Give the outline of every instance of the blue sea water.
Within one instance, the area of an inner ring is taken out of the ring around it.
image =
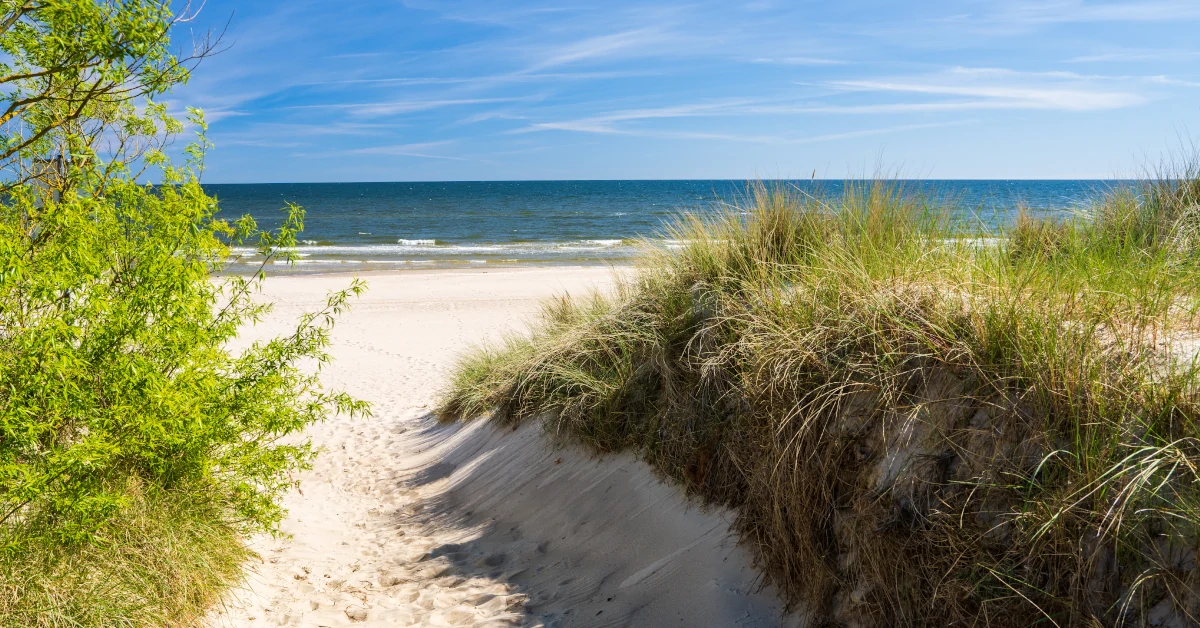
[[[528,263],[616,263],[633,255],[637,238],[661,238],[664,222],[683,212],[707,212],[726,204],[740,204],[746,197],[747,181],[704,180],[632,181],[569,181],[241,184],[205,184],[205,190],[218,198],[222,216],[252,215],[262,227],[278,225],[288,201],[304,207],[307,213],[302,245],[297,248],[300,269],[330,271],[399,267],[445,266]],[[951,180],[903,182],[906,189],[941,199],[985,224],[998,224],[1012,217],[1018,207],[1049,214],[1078,211],[1120,182],[1095,180]],[[843,182],[806,181],[772,182],[812,194],[836,196],[842,192]],[[256,262],[244,249],[242,263]]]

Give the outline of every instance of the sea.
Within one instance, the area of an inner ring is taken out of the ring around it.
[[[306,215],[294,265],[272,264],[268,271],[333,272],[403,268],[497,266],[531,264],[618,264],[631,259],[645,242],[665,242],[664,225],[681,214],[712,212],[745,206],[753,182],[733,180],[653,180],[597,181],[563,181],[209,184],[204,189],[218,199],[221,217],[253,216],[260,227],[275,228],[285,215],[288,202],[304,207]],[[906,191],[944,203],[988,229],[1012,219],[1020,207],[1040,215],[1062,215],[1084,211],[1103,194],[1129,182],[1096,180],[927,180],[897,182]],[[850,182],[804,180],[757,182],[815,196],[836,198]],[[263,262],[250,248],[237,249],[231,270],[254,268]]]

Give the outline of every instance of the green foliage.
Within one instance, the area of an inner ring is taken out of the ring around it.
[[[301,319],[294,333],[235,352],[229,348],[241,328],[261,317],[269,307],[252,300],[263,276],[212,278],[229,254],[229,246],[254,240],[267,258],[293,244],[304,213],[294,206],[278,233],[260,233],[248,217],[234,225],[215,218],[216,202],[204,194],[192,171],[167,169],[165,184],[151,188],[125,180],[113,180],[103,198],[70,195],[56,203],[45,203],[29,189],[16,188],[0,211],[0,448],[0,514],[6,546],[18,545],[24,532],[52,533],[65,542],[91,540],[93,531],[125,504],[124,480],[132,475],[160,487],[205,485],[246,526],[268,527],[281,516],[274,499],[287,485],[287,474],[311,457],[308,444],[285,444],[279,439],[332,412],[363,413],[365,405],[342,394],[322,391],[316,372],[298,367],[302,359],[325,365],[329,328],[350,297],[364,289],[360,281],[331,296],[325,309]]]
[[[130,104],[140,98],[151,99],[188,79],[190,64],[212,51],[214,43],[207,38],[189,57],[179,58],[170,51],[170,30],[181,18],[172,15],[168,0],[1,0],[0,9],[0,86],[4,87],[7,106],[0,114],[0,162],[11,168],[9,186],[45,176],[47,168],[31,158],[65,158],[77,165],[93,160],[104,131],[153,137],[142,128],[148,120],[166,121],[163,111],[150,107],[138,115]],[[125,139],[117,136],[116,143],[123,144]]]
[[[173,15],[168,0],[0,0],[0,83],[7,106],[0,113],[0,376],[0,624],[49,626],[176,625],[199,618],[238,575],[246,532],[272,529],[282,515],[277,499],[315,453],[297,431],[334,413],[366,414],[368,404],[320,386],[331,326],[365,284],[358,281],[330,295],[324,308],[301,318],[288,335],[245,346],[237,335],[270,311],[257,295],[264,277],[221,274],[232,247],[254,245],[265,261],[289,256],[305,214],[293,205],[279,230],[264,233],[249,216],[232,222],[217,218],[217,204],[199,186],[208,144],[201,112],[189,110],[199,138],[183,150],[186,165],[173,167],[162,150],[185,128],[156,99],[187,79],[196,62],[214,50],[218,42],[205,37],[187,58],[171,53],[169,34],[191,15]],[[138,179],[152,170],[161,184],[140,186]]]

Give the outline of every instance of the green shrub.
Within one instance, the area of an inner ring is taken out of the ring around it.
[[[199,618],[239,576],[247,532],[272,529],[282,515],[277,499],[315,452],[297,431],[336,412],[365,414],[367,405],[340,392],[324,390],[318,380],[334,319],[365,286],[357,281],[330,296],[325,308],[301,318],[291,333],[247,346],[236,337],[270,310],[257,294],[264,276],[222,275],[232,246],[255,246],[265,261],[286,256],[304,219],[302,209],[291,207],[279,230],[261,232],[249,217],[231,222],[218,218],[216,200],[205,195],[199,183],[207,148],[202,117],[195,116],[201,139],[183,150],[187,166],[171,167],[163,152],[184,127],[155,99],[188,79],[197,62],[215,49],[217,40],[199,36],[189,57],[172,53],[170,35],[179,22],[195,16],[173,14],[169,0],[4,2],[0,11],[0,84],[6,104],[0,129],[0,625],[65,626],[181,625]],[[138,185],[143,175],[158,179],[159,185]]]
[[[162,488],[204,486],[246,528],[271,526],[281,515],[274,498],[288,485],[288,474],[312,455],[307,443],[288,444],[280,439],[335,411],[362,412],[365,406],[343,394],[322,391],[315,372],[298,367],[301,360],[327,361],[324,349],[333,318],[363,286],[358,282],[331,297],[325,310],[304,318],[292,334],[236,352],[228,347],[240,330],[267,311],[252,299],[262,277],[212,277],[229,255],[229,246],[254,238],[267,256],[292,243],[303,213],[295,207],[278,234],[260,233],[248,218],[234,225],[214,217],[217,203],[203,192],[193,172],[167,169],[165,184],[153,188],[121,179],[111,182],[103,198],[70,194],[56,203],[28,188],[14,190],[0,210],[0,459],[0,534],[5,548],[17,548],[31,534],[51,534],[63,542],[95,541],[93,532],[124,505],[126,480],[133,476]]]

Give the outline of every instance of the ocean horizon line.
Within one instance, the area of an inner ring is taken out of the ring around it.
[[[560,179],[458,179],[323,181],[266,181],[252,182],[204,181],[201,186],[247,186],[302,185],[369,185],[392,184],[467,184],[490,183],[613,183],[634,182],[641,183],[652,182],[739,182],[744,183],[801,182],[832,183],[885,181],[922,183],[939,182],[964,183],[973,182],[1065,182],[1130,183],[1144,180],[1138,177],[1099,178],[940,178],[901,177],[883,178],[872,177],[852,178],[822,178],[796,177],[792,178],[633,178],[611,179],[607,178],[587,179],[576,178]]]

